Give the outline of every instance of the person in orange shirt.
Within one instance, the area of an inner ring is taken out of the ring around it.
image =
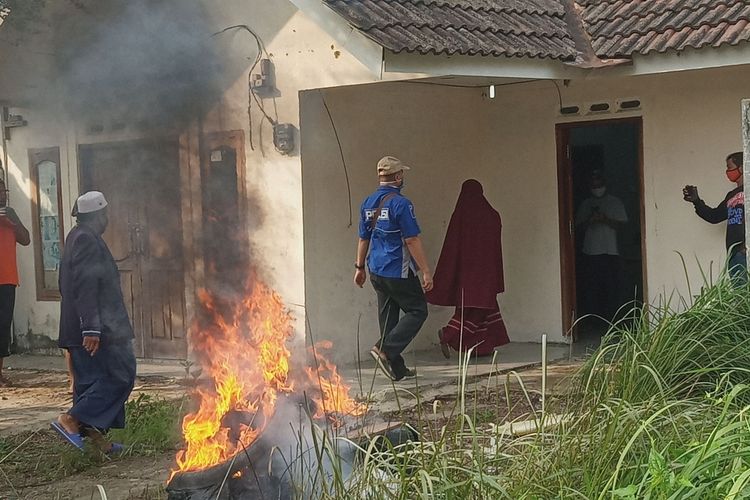
[[[16,243],[27,247],[30,243],[29,232],[19,219],[15,211],[7,205],[8,201],[8,192],[4,180],[0,177],[0,387],[6,387],[11,385],[10,381],[2,373],[4,358],[10,356],[11,338],[11,329],[13,318],[16,288],[19,284],[16,255]]]

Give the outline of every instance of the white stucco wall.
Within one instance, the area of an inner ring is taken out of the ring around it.
[[[14,109],[14,113],[20,112],[30,125],[26,127],[16,128],[11,131],[11,139],[6,143],[8,188],[10,192],[10,203],[31,233],[32,230],[31,182],[30,178],[28,150],[58,146],[60,150],[60,163],[63,198],[63,209],[62,220],[66,233],[71,228],[70,205],[71,196],[77,195],[77,188],[71,193],[70,187],[77,184],[77,175],[75,147],[69,143],[70,137],[57,121],[62,109],[37,109],[26,107]],[[20,284],[16,292],[16,305],[14,319],[14,331],[16,335],[25,336],[29,334],[56,339],[59,325],[59,301],[37,301],[34,247],[34,239],[32,235],[32,244],[27,247],[17,246],[18,269]],[[49,344],[41,337],[42,345]],[[27,338],[22,341],[26,344],[30,341]]]
[[[573,82],[561,89],[563,105],[639,97],[643,108],[635,112],[568,118],[558,116],[559,98],[552,81],[498,87],[496,100],[483,99],[481,89],[470,90],[387,83],[328,91],[325,95],[338,127],[348,165],[355,212],[364,196],[375,186],[374,164],[382,154],[395,154],[416,168],[408,174],[406,193],[415,203],[430,260],[435,264],[461,182],[473,176],[483,183],[488,200],[502,213],[506,290],[499,300],[512,340],[536,342],[545,331],[553,341],[563,341],[562,328],[555,123],[643,116],[645,193],[646,257],[649,301],[674,290],[687,294],[685,275],[677,251],[686,256],[693,292],[701,285],[698,265],[720,267],[724,257],[724,225],[711,226],[696,217],[691,207],[682,200],[682,185],[697,184],[705,201],[716,205],[731,187],[723,175],[724,156],[740,149],[740,99],[747,96],[742,83],[750,74],[750,67],[615,79],[600,78]],[[377,337],[374,294],[371,289],[357,290],[351,283],[356,230],[348,227],[348,210],[341,163],[326,113],[322,112],[319,94],[311,93],[302,96],[303,162],[307,295],[307,309],[317,336],[330,338],[341,347],[339,360],[351,359],[356,349],[353,341],[361,313],[361,353],[365,352]],[[434,333],[451,312],[431,307],[431,315],[412,348],[427,348],[436,342]]]
[[[260,274],[283,298],[295,316],[298,339],[305,339],[305,292],[303,242],[301,159],[299,152],[299,133],[296,138],[298,151],[288,157],[275,151],[272,142],[272,129],[253,101],[253,136],[255,151],[251,150],[247,110],[248,90],[247,67],[229,86],[222,99],[205,119],[203,125],[204,131],[243,130],[245,135],[247,193],[250,201],[249,217],[251,244],[254,260]],[[238,24],[248,24],[261,34],[274,65],[279,98],[264,100],[266,111],[281,123],[290,123],[300,130],[298,92],[302,89],[374,81],[374,75],[306,16],[286,1],[280,2],[234,0],[225,4],[212,21],[218,28]],[[230,66],[247,65],[247,58],[255,55],[253,42],[246,32],[239,31],[221,37],[219,42]]]
[[[487,196],[503,217],[506,288],[500,302],[513,341],[536,341],[543,332],[562,342],[555,124],[569,120],[557,116],[558,95],[551,81],[498,87],[496,100],[487,100],[480,89],[460,89],[410,83],[387,83],[331,88],[374,81],[376,76],[311,20],[285,0],[228,0],[210,11],[213,31],[235,24],[248,24],[261,35],[275,65],[278,119],[302,129],[302,155],[283,156],[272,149],[270,129],[255,105],[252,122],[256,151],[249,149],[247,73],[255,49],[251,38],[242,31],[217,37],[228,71],[221,77],[227,91],[202,122],[203,132],[243,130],[245,138],[247,192],[258,212],[250,212],[252,245],[262,274],[296,313],[298,339],[305,337],[305,309],[312,340],[333,339],[336,362],[353,362],[357,351],[356,331],[360,323],[360,352],[365,353],[377,336],[375,297],[371,289],[358,290],[352,283],[358,204],[376,186],[375,163],[384,154],[395,154],[413,165],[405,192],[415,203],[429,257],[434,266],[462,180],[473,176],[483,182]],[[561,89],[564,105],[634,96],[643,102],[642,110],[622,116],[643,116],[648,287],[651,300],[664,291],[686,291],[682,265],[673,251],[682,251],[688,259],[693,283],[700,277],[694,259],[717,266],[723,258],[723,225],[711,226],[699,220],[682,200],[680,189],[686,183],[698,184],[705,200],[716,204],[730,187],[722,172],[725,154],[740,149],[739,104],[750,69],[736,68],[631,78],[578,80]],[[60,108],[40,107],[30,100],[12,105],[12,112],[21,112],[30,126],[15,130],[7,146],[11,198],[22,219],[30,224],[28,148],[60,146],[66,231],[71,227],[70,206],[78,191],[77,145],[138,138],[126,132],[85,135],[60,102]],[[30,333],[56,338],[59,303],[36,301],[33,251],[19,248],[20,286],[15,317],[16,333]],[[435,342],[434,333],[452,311],[430,307],[430,318],[413,348],[428,348]],[[321,98],[325,96],[341,139],[349,177],[354,224],[349,228],[349,200],[339,151]]]
[[[484,104],[481,93],[472,89],[451,91],[444,87],[409,83],[385,83],[319,92],[304,92],[301,97],[303,140],[303,182],[307,299],[308,320],[313,337],[331,339],[339,347],[335,353],[339,362],[351,362],[356,351],[358,322],[360,326],[360,352],[366,352],[378,338],[376,297],[368,282],[362,291],[353,284],[359,210],[362,200],[377,188],[376,162],[384,155],[395,155],[411,166],[403,192],[414,204],[428,256],[434,267],[458,192],[457,188],[478,163],[481,145],[478,117]],[[438,325],[448,317],[445,309],[433,308],[416,346],[427,347]],[[351,227],[346,177],[331,123],[321,100],[324,95],[339,134],[351,189],[352,221]]]
[[[226,89],[222,97],[201,120],[202,133],[242,130],[245,138],[246,187],[249,200],[250,238],[256,265],[261,275],[282,297],[296,317],[297,339],[305,338],[301,172],[299,146],[296,153],[286,156],[274,151],[271,126],[263,118],[258,106],[253,101],[252,132],[255,150],[250,147],[250,122],[248,118],[248,73],[256,52],[254,39],[246,32],[237,30],[213,38],[225,70],[215,78]],[[277,98],[264,100],[266,111],[281,123],[290,123],[299,129],[299,90],[372,81],[377,77],[307,16],[286,0],[227,0],[218,9],[214,1],[205,0],[208,12],[206,33],[215,33],[229,26],[247,24],[261,37],[275,67]],[[7,147],[12,204],[31,230],[31,212],[28,149],[59,146],[61,155],[65,231],[69,231],[74,221],[69,215],[72,202],[79,193],[77,145],[131,140],[145,137],[143,132],[133,132],[131,126],[120,132],[105,131],[93,134],[86,132],[91,120],[83,122],[65,110],[65,95],[48,81],[25,82],[20,77],[12,96],[31,96],[11,102],[11,112],[21,114],[30,122],[27,127],[15,129]],[[15,332],[22,337],[30,333],[56,340],[59,321],[59,303],[36,301],[34,258],[32,248],[18,248],[21,282],[15,312]],[[55,60],[47,53],[29,54],[21,47],[2,62],[11,68],[15,58],[36,58],[50,75],[54,75]],[[102,112],[101,121],[107,123],[106,113]],[[359,48],[369,42],[358,40]],[[50,107],[50,102],[58,102],[60,106]]]

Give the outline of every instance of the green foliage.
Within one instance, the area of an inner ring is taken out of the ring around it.
[[[127,449],[127,453],[150,456],[175,449],[180,441],[180,419],[182,407],[182,401],[172,401],[156,399],[149,395],[143,393],[126,403],[126,425],[124,429],[117,429],[110,432],[110,440],[122,443]]]
[[[715,286],[706,285],[694,301],[676,300],[629,315],[637,321],[613,325],[601,348],[584,364],[570,393],[559,402],[546,404],[558,417],[535,412],[528,416],[544,431],[513,437],[501,426],[481,424],[492,420],[484,409],[464,409],[455,414],[455,425],[430,430],[422,441],[384,450],[372,444],[361,447],[361,464],[347,480],[338,480],[343,474],[334,474],[329,485],[320,487],[320,498],[541,499],[729,499],[750,498],[750,385],[750,286],[737,287],[724,278]],[[320,453],[331,447],[320,445]]]

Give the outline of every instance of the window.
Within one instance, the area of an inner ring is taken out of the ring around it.
[[[59,147],[29,150],[30,168],[32,187],[32,223],[35,258],[37,289],[37,300],[60,300],[58,280],[64,237],[64,232],[62,218],[62,201],[60,181],[60,160]]]

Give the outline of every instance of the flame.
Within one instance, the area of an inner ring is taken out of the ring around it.
[[[366,406],[353,400],[349,396],[349,387],[338,374],[337,367],[322,355],[321,350],[329,350],[334,346],[328,341],[323,341],[316,344],[311,350],[316,362],[316,368],[306,367],[306,371],[309,379],[317,383],[320,391],[320,397],[314,398],[318,410],[314,418],[322,418],[327,414],[332,413],[354,415],[363,415],[366,411]]]
[[[344,383],[335,366],[324,357],[320,351],[332,348],[331,342],[322,343],[311,349],[316,366],[291,374],[292,354],[287,346],[293,336],[293,320],[278,294],[261,282],[255,281],[244,299],[231,307],[220,307],[212,295],[203,289],[198,296],[205,318],[194,324],[189,333],[192,348],[201,366],[201,374],[209,379],[197,388],[194,395],[199,407],[183,419],[182,428],[185,448],[176,454],[177,467],[172,476],[178,472],[202,470],[227,461],[258,438],[273,415],[278,395],[293,393],[298,387],[316,403],[315,419],[333,415],[362,415],[366,410],[365,406],[354,401],[349,395],[349,387]],[[227,421],[239,418],[241,422]]]

